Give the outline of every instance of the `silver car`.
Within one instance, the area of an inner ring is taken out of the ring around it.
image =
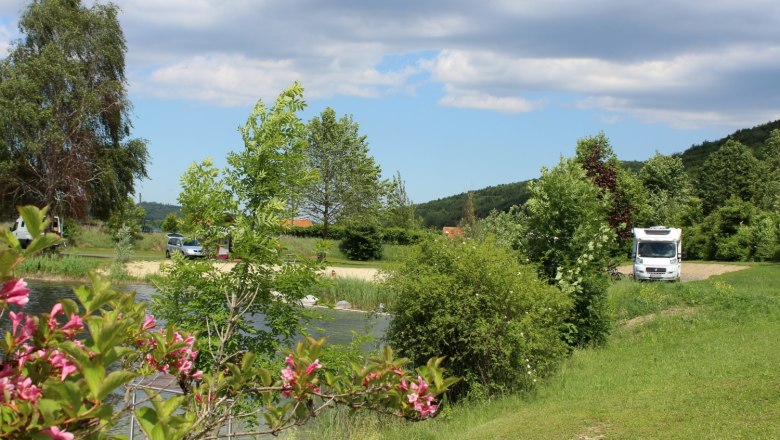
[[[202,247],[197,239],[188,239],[182,236],[173,236],[169,238],[166,247],[166,258],[170,258],[173,253],[180,252],[184,257],[191,258],[201,258],[205,256]]]

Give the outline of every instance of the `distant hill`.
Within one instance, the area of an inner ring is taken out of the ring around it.
[[[689,148],[679,155],[689,173],[694,174],[703,164],[709,156],[711,154],[719,149],[727,140],[732,139],[738,141],[748,147],[755,154],[760,146],[764,143],[769,136],[771,131],[775,129],[780,129],[780,120],[745,129],[741,129],[724,138],[714,141],[706,141],[698,145],[694,145]]]
[[[528,191],[528,180],[515,183],[504,184],[473,191],[473,201],[476,215],[480,218],[486,217],[492,210],[507,211],[512,205],[523,205],[530,195]],[[463,207],[466,201],[467,193],[460,194],[415,205],[415,213],[423,219],[423,226],[428,227],[440,228],[444,226],[455,226],[460,221]]]
[[[744,144],[755,153],[768,137],[772,129],[780,129],[780,120],[745,129],[741,129],[722,139],[714,141],[706,141],[701,144],[692,146],[683,152],[675,154],[680,157],[689,173],[695,174],[709,156],[718,149],[729,139],[734,139]],[[528,181],[499,185],[473,191],[474,203],[476,214],[480,219],[486,216],[493,210],[507,211],[512,205],[523,205],[530,195],[528,191]],[[415,211],[418,216],[422,217],[424,226],[438,228],[457,225],[462,215],[462,209],[466,200],[466,193],[459,194],[415,205]],[[645,162],[637,161],[621,161],[623,167],[635,173],[639,171]]]
[[[141,202],[141,205],[145,211],[146,215],[146,222],[153,224],[159,224],[166,218],[168,214],[172,212],[178,215],[181,209],[181,206],[160,203],[156,202]]]

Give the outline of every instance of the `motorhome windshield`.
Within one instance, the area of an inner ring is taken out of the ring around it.
[[[672,258],[676,257],[676,246],[674,242],[641,242],[638,246],[638,255],[642,257],[651,258]]]

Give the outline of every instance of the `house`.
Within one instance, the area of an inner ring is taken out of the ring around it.
[[[296,227],[307,228],[313,226],[313,221],[310,219],[285,219],[282,223],[282,227]]]
[[[457,227],[448,227],[444,226],[442,230],[443,234],[449,238],[452,239],[456,237],[463,236],[465,231],[461,228]]]

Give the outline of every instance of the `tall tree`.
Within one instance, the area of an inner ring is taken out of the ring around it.
[[[679,156],[665,156],[657,152],[653,157],[647,160],[639,173],[639,177],[648,194],[649,209],[648,224],[656,225],[683,226],[683,220],[694,198],[692,183]]]
[[[759,162],[746,146],[737,141],[729,140],[718,150],[707,159],[701,169],[698,184],[698,189],[703,202],[705,215],[724,205],[729,198],[736,197],[742,200],[751,200],[756,193],[759,181],[759,173],[760,169]]]
[[[416,216],[414,205],[408,196],[406,191],[405,184],[398,171],[389,183],[387,193],[385,198],[384,219],[385,226],[412,229],[416,229],[421,227],[421,219]]]
[[[364,220],[375,219],[378,213],[380,198],[384,190],[384,183],[380,180],[381,169],[370,155],[366,135],[359,135],[359,125],[353,120],[351,115],[337,119],[335,112],[330,106],[308,123],[308,139],[307,162],[309,167],[317,172],[319,178],[305,188],[303,211],[323,224],[323,235],[327,237],[329,226],[344,219]]]
[[[474,226],[477,220],[475,212],[473,197],[473,191],[468,191],[466,195],[466,200],[463,206],[460,224],[463,226]]]
[[[125,59],[125,39],[117,17],[118,8],[112,4],[84,7],[79,0],[33,0],[23,13],[19,25],[23,38],[13,44],[10,55],[0,62],[0,157],[4,164],[0,172],[0,189],[7,204],[50,204],[53,211],[83,217],[89,212],[100,218],[107,218],[113,205],[122,202],[134,189],[134,180],[146,177],[147,151],[145,140],[129,138],[131,126],[129,118],[130,104],[126,96]]]

